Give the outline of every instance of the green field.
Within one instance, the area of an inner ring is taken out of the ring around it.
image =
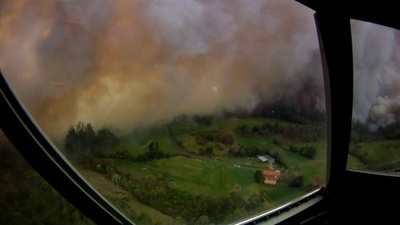
[[[377,171],[384,171],[392,169],[396,169],[400,168],[400,140],[382,140],[384,141],[365,142],[359,143],[355,146],[358,150],[360,155],[363,155],[367,162],[363,162],[355,156],[349,155],[348,161],[347,168],[351,169]]]
[[[102,147],[80,149],[75,146],[92,146],[82,141],[66,150],[68,155],[73,153],[71,159],[85,178],[105,197],[134,222],[141,224],[226,224],[247,218],[272,209],[298,198],[311,191],[325,185],[326,171],[327,147],[324,124],[318,123],[300,124],[268,118],[257,118],[183,117],[171,122],[134,130],[121,136],[113,138],[112,133],[108,133],[107,142],[92,142],[105,144],[106,148]],[[396,140],[377,140],[373,142],[351,143],[347,167],[351,169],[381,171],[400,167],[400,142]],[[264,170],[280,170],[280,176],[275,185],[267,185],[255,175]],[[272,163],[263,163],[257,155],[270,155],[276,160]],[[117,177],[118,187],[112,181],[113,177]]]
[[[319,187],[324,184],[326,165],[326,142],[324,138],[317,141],[302,142],[298,136],[288,136],[281,132],[269,132],[263,129],[263,124],[267,123],[272,127],[287,131],[303,129],[309,129],[307,126],[268,118],[220,118],[214,117],[211,124],[205,124],[189,119],[181,119],[169,124],[159,125],[143,130],[136,130],[119,138],[120,143],[111,153],[125,152],[128,156],[113,158],[105,157],[93,159],[92,165],[102,169],[96,172],[107,180],[96,178],[98,185],[110,187],[110,183],[101,185],[102,182],[110,182],[111,175],[116,173],[122,176],[121,186],[127,196],[120,196],[103,188],[98,188],[117,204],[123,201],[126,213],[130,214],[133,207],[135,212],[133,216],[137,221],[139,213],[149,212],[149,207],[154,211],[151,216],[152,222],[169,220],[173,221],[178,217],[182,217],[188,222],[189,218],[185,215],[194,214],[199,217],[196,213],[209,207],[207,217],[216,224],[226,220],[210,213],[214,204],[218,212],[218,204],[232,207],[232,212],[220,212],[221,216],[237,220],[278,206],[303,195],[309,191]],[[190,201],[194,200],[204,202],[203,208],[186,212],[190,206],[179,210],[160,208],[171,196],[167,193],[175,193],[172,202],[186,203],[179,200],[183,196]],[[256,149],[279,155],[284,163],[263,164],[254,154],[238,155],[232,155],[232,151],[237,152],[245,149]],[[255,182],[255,171],[265,169],[281,170],[281,177],[275,186]],[[315,158],[311,159],[288,150],[290,146],[302,147],[311,146],[315,147],[316,153]],[[153,144],[157,142],[157,151],[163,152],[164,157],[147,160],[143,162],[137,159],[148,153]],[[288,186],[293,177],[302,177],[302,183],[296,187]],[[238,133],[237,129],[245,127],[247,133]],[[233,199],[240,202],[243,206],[234,204]],[[144,196],[154,196],[148,202]],[[90,179],[96,179],[92,174]]]
[[[184,119],[170,123],[133,131],[120,137],[118,145],[99,154],[85,152],[70,158],[79,171],[95,189],[133,221],[138,224],[198,224],[202,221],[209,221],[205,224],[226,224],[267,211],[298,198],[311,191],[325,185],[327,146],[324,136],[317,139],[303,134],[314,133],[318,125],[312,124],[304,125],[265,118],[216,118],[209,124],[203,124],[190,119]],[[385,171],[400,168],[400,140],[378,140],[376,141],[352,143],[349,148],[357,150],[348,156],[347,169],[374,171]],[[38,177],[34,174],[27,173],[19,175],[27,178],[20,181],[21,186],[16,189],[4,183],[5,196],[12,196],[15,190],[25,192],[29,182],[33,182],[32,191],[48,198],[53,198],[53,192],[48,192],[46,185],[35,181]],[[279,170],[281,174],[276,185],[270,185],[256,182],[255,173],[264,169]],[[64,203],[46,211],[61,210],[66,211],[61,215],[72,214],[71,220],[86,220]],[[280,161],[270,164],[261,162],[257,157],[259,151],[279,157]],[[315,149],[315,155],[311,158],[289,149],[302,149],[311,147]],[[17,171],[6,170],[11,162],[1,159],[0,168],[8,174],[13,174]],[[8,212],[12,212],[19,202],[8,202],[13,208],[6,206]],[[261,130],[266,121],[274,132]],[[112,177],[119,174],[118,187],[113,184]],[[48,213],[39,212],[38,217],[46,217]],[[244,127],[248,127],[246,132],[238,132]],[[26,195],[28,199],[34,195]]]
[[[163,151],[172,155],[179,153],[174,146],[169,140],[165,138],[165,136],[161,127],[154,127],[143,131],[134,131],[120,138],[121,144],[115,149],[116,151],[125,150],[134,155],[141,154],[147,152],[150,142],[155,141],[159,143],[163,147]]]

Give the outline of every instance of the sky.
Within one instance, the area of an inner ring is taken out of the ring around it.
[[[257,107],[278,101],[295,106],[325,111],[325,100],[319,46],[312,10],[294,1],[288,0],[255,0],[251,1],[229,0],[99,0],[95,1],[63,0],[26,0],[12,1],[0,1],[0,68],[23,103],[44,131],[50,136],[63,136],[70,126],[80,121],[92,124],[94,128],[110,127],[120,132],[127,132],[133,128],[168,121],[182,114],[196,114],[203,115],[219,113],[223,111],[245,110],[250,112]],[[396,119],[400,97],[397,87],[399,69],[395,62],[400,59],[398,54],[399,38],[394,32],[366,24],[358,24],[357,29],[359,33],[355,54],[359,58],[387,64],[368,69],[364,63],[355,64],[355,75],[362,77],[356,97],[355,118],[364,121],[390,123]],[[369,34],[385,36],[371,40]],[[393,112],[388,119],[387,111]],[[375,45],[377,50],[371,55]],[[380,48],[383,43],[386,47]]]

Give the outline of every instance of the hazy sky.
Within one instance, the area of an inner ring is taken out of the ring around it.
[[[312,10],[294,1],[288,0],[254,0],[250,1],[184,0],[135,1],[131,0],[36,0],[0,1],[0,67],[32,115],[49,135],[65,134],[68,127],[80,121],[89,122],[97,129],[107,126],[126,131],[134,127],[168,120],[183,113],[209,114],[226,110],[245,109],[250,111],[257,105],[270,103],[277,100],[320,110],[325,108],[319,48]],[[400,98],[392,80],[398,81],[397,75],[399,70],[395,64],[376,70],[384,77],[377,87],[369,81],[376,75],[360,64],[364,78],[360,97],[363,101],[358,107],[358,118],[364,120],[370,115],[381,115],[383,105],[389,102],[398,104]],[[367,55],[372,60],[380,59],[384,62],[395,55],[389,44],[397,43],[393,32],[387,32],[386,42],[389,46],[370,57],[370,52],[360,52],[360,57]],[[380,44],[366,38],[361,40],[358,48]],[[377,32],[367,25],[359,25],[360,32]],[[383,96],[381,89],[384,85],[394,87]],[[365,90],[370,90],[366,97]]]

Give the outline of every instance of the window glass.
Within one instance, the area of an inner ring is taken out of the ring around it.
[[[95,224],[85,216],[68,202],[45,181],[23,158],[12,145],[0,129],[0,220],[0,224]]]
[[[400,31],[384,26],[372,23],[352,19],[351,24],[353,44],[354,70],[354,90],[353,121],[347,168],[352,169],[390,173],[396,172],[400,166],[400,125],[399,121],[400,117],[400,93],[399,89],[400,81]]]
[[[325,185],[326,155],[325,99],[319,47],[312,10],[294,1],[283,0],[227,1],[125,1],[121,0],[111,1],[42,1],[1,1],[0,6],[0,61],[3,72],[29,112],[43,131],[82,175],[104,196],[137,224],[188,224],[227,223],[244,219],[277,207]]]

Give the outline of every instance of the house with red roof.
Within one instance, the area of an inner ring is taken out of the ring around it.
[[[281,173],[279,170],[263,170],[263,175],[265,180],[264,181],[265,184],[276,185],[277,182]]]

